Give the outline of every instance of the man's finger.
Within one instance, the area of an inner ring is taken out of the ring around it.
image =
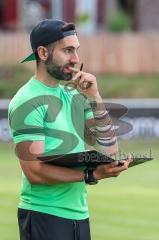
[[[69,68],[72,72],[76,73],[80,72],[80,70],[76,68],[70,67]]]
[[[81,77],[82,73],[83,72],[78,71],[73,77],[72,80],[76,80]]]

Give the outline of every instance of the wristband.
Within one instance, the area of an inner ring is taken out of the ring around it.
[[[98,183],[98,180],[94,178],[94,177],[93,173],[94,169],[86,168],[84,171],[84,177],[85,183],[90,185],[94,185]]]

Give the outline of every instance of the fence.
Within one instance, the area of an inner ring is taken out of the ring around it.
[[[112,73],[131,74],[159,74],[159,69],[158,65],[159,61],[159,34],[155,33],[142,33],[138,34],[128,33],[123,34],[100,34],[96,36],[91,37],[81,36],[80,39],[81,48],[79,53],[81,61],[84,63],[85,70],[98,74]],[[31,52],[29,40],[29,34],[23,32],[9,33],[5,32],[0,32],[0,64],[9,63],[19,63],[21,59],[22,59]],[[27,63],[26,66],[30,67],[34,66],[30,63]]]

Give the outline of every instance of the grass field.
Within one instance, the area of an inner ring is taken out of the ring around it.
[[[158,92],[159,84],[159,75],[142,75],[132,76],[112,75],[107,74],[102,76],[97,76],[99,90],[103,98],[159,98],[159,90]],[[0,65],[0,94],[1,98],[12,98],[19,88],[27,82],[34,73],[23,65]],[[10,83],[14,82],[14,84]]]
[[[152,155],[156,160],[130,169],[117,178],[107,179],[101,182],[96,186],[88,186],[88,201],[90,213],[92,240],[159,240],[159,170],[159,161],[158,140],[139,140],[137,141],[120,141],[120,150],[125,153],[126,152],[148,154],[151,147]],[[18,199],[18,194],[20,187],[20,169],[18,161],[14,155],[13,144],[4,144],[0,143],[0,154],[1,158],[0,171],[0,240],[18,240],[18,232],[16,215]]]

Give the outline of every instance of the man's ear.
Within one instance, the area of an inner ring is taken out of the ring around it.
[[[43,46],[39,46],[37,49],[37,54],[38,52],[39,57],[41,60],[42,61],[46,61],[48,57],[49,53],[47,48]]]

